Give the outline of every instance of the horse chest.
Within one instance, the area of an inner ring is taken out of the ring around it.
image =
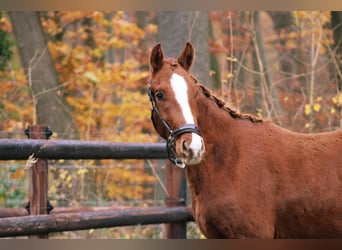
[[[274,229],[272,225],[271,217],[261,213],[255,213],[252,207],[248,208],[245,204],[241,204],[238,200],[238,197],[233,195],[227,195],[224,199],[220,198],[214,199],[198,196],[193,199],[193,210],[196,221],[204,235],[208,238],[273,238],[274,233]]]

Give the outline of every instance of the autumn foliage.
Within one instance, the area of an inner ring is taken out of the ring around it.
[[[148,76],[148,68],[140,69],[145,62],[134,57],[134,53],[139,53],[139,44],[148,31],[140,28],[133,22],[129,22],[123,12],[111,13],[89,12],[54,12],[46,15],[42,20],[42,24],[48,35],[52,38],[48,46],[55,61],[60,81],[63,87],[60,91],[68,104],[79,129],[81,139],[92,140],[103,140],[115,142],[151,142],[156,140],[156,136],[151,133],[152,129],[149,119],[149,104],[145,94],[146,80]],[[115,168],[96,170],[94,174],[96,186],[101,186],[107,198],[112,199],[141,199],[152,190],[145,185],[154,182],[154,178],[143,171],[143,161],[128,161],[115,164]],[[102,160],[101,164],[107,165],[111,162]],[[61,24],[64,24],[61,32]],[[132,167],[131,169],[122,166]]]
[[[282,126],[298,132],[316,132],[332,130],[341,127],[341,94],[338,85],[341,78],[341,73],[339,69],[341,63],[336,44],[334,40],[330,22],[331,18],[330,12],[306,11],[278,12],[240,12],[225,11],[221,12],[210,12],[214,36],[210,40],[211,52],[218,58],[221,68],[211,72],[214,76],[219,73],[219,81],[217,92],[238,108],[243,111],[255,114],[266,119],[271,119]]]
[[[57,91],[65,99],[78,127],[80,140],[98,140],[116,142],[153,142],[157,140],[157,136],[154,132],[149,118],[149,104],[145,90],[147,84],[148,70],[147,64],[148,52],[142,48],[143,40],[147,33],[153,34],[157,31],[154,24],[141,29],[122,12],[46,12],[40,19],[48,40],[48,47],[55,64],[61,86]],[[95,195],[89,196],[89,192],[85,191],[92,187],[98,187],[100,199],[135,200],[142,199],[152,191],[151,186],[155,181],[155,177],[145,172],[142,161],[125,161],[115,162],[106,160],[96,162],[92,161],[74,162],[75,166],[81,166],[75,170],[60,168],[53,169],[53,162],[51,168],[56,178],[52,178],[50,194],[57,199],[66,199],[70,202],[74,199],[86,200],[90,198],[94,200]],[[14,66],[6,71],[1,72],[1,97],[2,113],[0,126],[2,131],[13,132],[23,131],[32,121],[32,114],[33,108],[26,77],[18,61],[13,61]],[[10,24],[7,19],[2,22],[7,32],[11,32]],[[60,132],[55,132],[52,139],[63,138],[67,136]],[[54,164],[66,164],[63,160]],[[82,164],[91,168],[83,168]],[[13,136],[18,137],[18,133]]]

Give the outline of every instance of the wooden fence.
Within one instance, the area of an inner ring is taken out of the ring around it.
[[[29,201],[26,208],[16,209],[0,208],[0,237],[4,237],[24,235],[36,235],[40,238],[48,238],[48,232],[57,232],[121,226],[167,223],[166,228],[167,238],[186,238],[186,222],[193,221],[192,211],[186,205],[186,184],[184,170],[174,166],[167,159],[166,178],[166,186],[168,195],[165,207],[140,207],[98,208],[84,207],[77,210],[73,208],[53,208],[48,201],[48,159],[166,159],[167,155],[164,143],[114,143],[71,140],[48,140],[52,133],[46,125],[31,125],[25,132],[29,140],[5,139],[0,139],[0,160],[28,160],[32,155],[32,165],[30,169],[30,182]]]

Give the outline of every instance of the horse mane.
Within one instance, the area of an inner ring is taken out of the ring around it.
[[[202,84],[197,83],[199,87],[201,88],[202,92],[206,97],[215,102],[218,107],[226,111],[232,118],[237,119],[245,119],[250,121],[254,123],[258,123],[263,121],[263,120],[253,115],[244,113],[241,113],[236,110],[234,110],[227,106],[225,101],[221,99],[215,95],[206,87]],[[192,76],[192,78],[197,82],[197,79],[196,78]]]

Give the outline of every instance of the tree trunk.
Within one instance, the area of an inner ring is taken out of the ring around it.
[[[9,12],[10,19],[12,24],[15,37],[18,44],[22,65],[24,67],[36,112],[33,116],[33,123],[42,124],[46,124],[51,127],[52,131],[57,133],[64,138],[71,138],[75,139],[79,137],[77,128],[74,122],[70,112],[66,104],[59,93],[62,86],[59,83],[57,74],[55,70],[53,61],[49,52],[48,48],[39,18],[38,12]]]
[[[294,24],[293,16],[290,11],[268,11],[268,13],[272,19],[274,31],[276,32],[277,36],[278,49],[279,57],[282,57],[280,61],[281,72],[277,72],[282,74],[283,81],[282,88],[287,85],[287,91],[301,93],[301,89],[298,85],[298,82],[306,82],[305,77],[298,77],[295,79],[293,79],[293,75],[305,75],[306,71],[305,65],[302,63],[305,61],[302,46],[300,46],[301,40],[300,38],[293,38],[298,46],[290,49],[286,48],[286,42],[290,40],[288,34],[294,33],[295,34],[299,32]]]
[[[259,83],[261,91],[263,103],[263,106],[267,114],[267,118],[271,118],[272,114],[275,116],[278,123],[282,123],[279,118],[282,112],[274,82],[273,81],[273,73],[270,66],[268,55],[269,55],[266,50],[267,43],[264,41],[265,31],[266,28],[264,23],[261,20],[261,11],[257,11],[253,13],[253,22],[255,26],[255,35],[253,40],[255,52],[255,67],[260,73]]]
[[[207,12],[183,11],[166,11],[164,12],[159,12],[158,19],[159,27],[158,36],[167,57],[177,58],[183,49],[187,40],[189,40],[193,44],[196,50],[196,58],[191,72],[201,83],[211,87],[209,72],[209,50],[208,46],[209,32],[209,20]]]

